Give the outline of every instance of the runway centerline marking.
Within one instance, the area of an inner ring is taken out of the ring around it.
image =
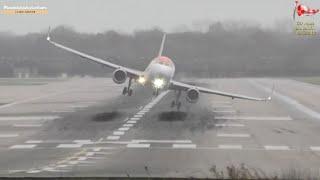
[[[41,140],[29,140],[24,143],[31,144],[36,144],[44,142]]]
[[[217,136],[220,137],[231,137],[242,138],[246,138],[250,137],[250,134],[245,134],[231,133],[217,133]]]
[[[255,121],[253,120],[260,121],[287,121],[294,120],[289,116],[280,117],[272,116],[264,116],[266,117],[260,116],[218,116],[214,117],[215,119],[226,120],[250,120]]]
[[[280,146],[267,145],[263,147],[267,150],[289,150],[291,149],[287,146],[280,145]]]

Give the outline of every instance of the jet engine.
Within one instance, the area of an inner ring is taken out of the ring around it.
[[[188,89],[186,95],[186,100],[190,103],[196,103],[198,101],[200,93],[197,89],[195,89],[191,88],[193,89]]]
[[[124,71],[120,69],[118,69],[114,71],[113,74],[113,81],[118,84],[121,84],[125,82],[127,78],[127,73]]]

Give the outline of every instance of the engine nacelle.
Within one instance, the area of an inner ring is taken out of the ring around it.
[[[200,93],[197,89],[188,89],[186,93],[186,100],[191,103],[196,103],[198,101]]]
[[[125,82],[127,78],[127,73],[124,71],[120,69],[118,69],[114,71],[113,74],[113,81],[118,84],[121,84]]]

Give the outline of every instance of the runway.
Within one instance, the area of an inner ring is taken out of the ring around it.
[[[50,82],[44,85],[22,86],[1,86],[0,104],[0,176],[85,176],[156,177],[214,177],[211,168],[215,166],[223,171],[227,166],[244,164],[251,169],[266,175],[285,172],[291,169],[309,170],[319,173],[320,161],[320,119],[318,115],[320,111],[320,86],[312,85],[288,79],[189,79],[210,88],[255,96],[268,96],[273,84],[277,86],[272,102],[255,102],[231,99],[219,96],[201,94],[199,102],[195,104],[187,104],[183,95],[181,112],[174,112],[170,107],[170,103],[175,94],[170,91],[164,91],[157,98],[152,97],[152,92],[137,86],[132,97],[125,97],[121,95],[123,85],[115,85],[110,78],[76,78],[64,81]]]

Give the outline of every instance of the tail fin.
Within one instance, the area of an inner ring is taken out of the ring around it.
[[[166,33],[163,34],[163,35],[161,44],[158,56],[162,56],[163,48],[164,50],[164,45],[166,38]]]

